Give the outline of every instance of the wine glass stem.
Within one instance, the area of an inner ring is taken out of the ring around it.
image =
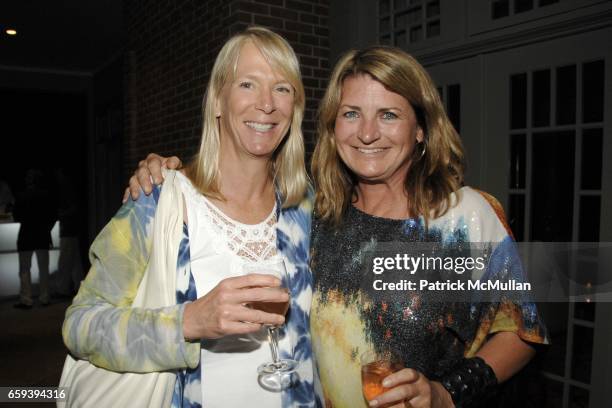
[[[276,363],[275,364],[279,362],[278,347],[278,328],[272,326],[268,328],[269,340],[272,357],[273,363]]]

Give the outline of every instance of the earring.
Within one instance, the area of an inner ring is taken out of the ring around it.
[[[425,142],[421,142],[422,145],[423,143],[423,147],[421,155],[419,159],[421,159],[425,156],[426,152],[426,150],[427,146]]]
[[[220,112],[216,112],[215,115],[216,118],[220,118],[221,114]]]

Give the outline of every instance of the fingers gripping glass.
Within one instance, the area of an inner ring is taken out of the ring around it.
[[[295,370],[297,366],[297,361],[290,359],[283,359],[279,358],[278,337],[279,326],[267,326],[270,347],[272,356],[272,361],[263,364],[258,367],[259,381],[262,386],[273,391],[280,391],[291,387],[293,375],[291,375]],[[281,288],[289,292],[288,284],[289,280],[284,261],[282,259],[278,261],[250,264],[244,264],[243,269],[245,274],[252,274],[252,273],[273,275],[282,281]],[[269,313],[279,314],[285,316],[289,307],[289,300],[284,302],[251,302],[249,307]]]
[[[362,389],[364,397],[369,401],[389,390],[381,384],[385,378],[395,372],[401,370],[404,366],[401,359],[393,353],[386,351],[379,353],[372,351],[367,351],[360,355],[362,382]]]

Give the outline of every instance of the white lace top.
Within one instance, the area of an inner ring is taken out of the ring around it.
[[[266,219],[258,224],[252,225],[241,223],[232,219],[226,215],[206,198],[201,195],[199,197],[207,210],[205,215],[213,226],[216,232],[225,239],[227,247],[230,251],[246,261],[257,262],[268,260],[276,255],[276,205]]]
[[[244,274],[242,268],[244,264],[269,260],[277,256],[276,241],[276,206],[266,219],[255,225],[244,224],[230,218],[195,189],[184,175],[177,173],[184,195],[187,212],[191,267],[195,282],[198,299],[209,292],[223,279]],[[201,384],[204,407],[236,407],[251,406],[255,400],[258,407],[281,407],[281,394],[268,391],[260,387],[257,381],[257,368],[260,364],[272,360],[266,330],[262,328],[259,332],[249,335],[226,336],[220,339],[202,341],[201,358]],[[280,339],[282,344],[289,339]]]

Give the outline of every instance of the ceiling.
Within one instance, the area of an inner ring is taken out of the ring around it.
[[[36,70],[83,73],[92,73],[101,68],[122,50],[124,42],[122,7],[122,0],[0,0],[0,68],[25,71]],[[9,36],[4,31],[10,28],[17,29],[17,36]]]

